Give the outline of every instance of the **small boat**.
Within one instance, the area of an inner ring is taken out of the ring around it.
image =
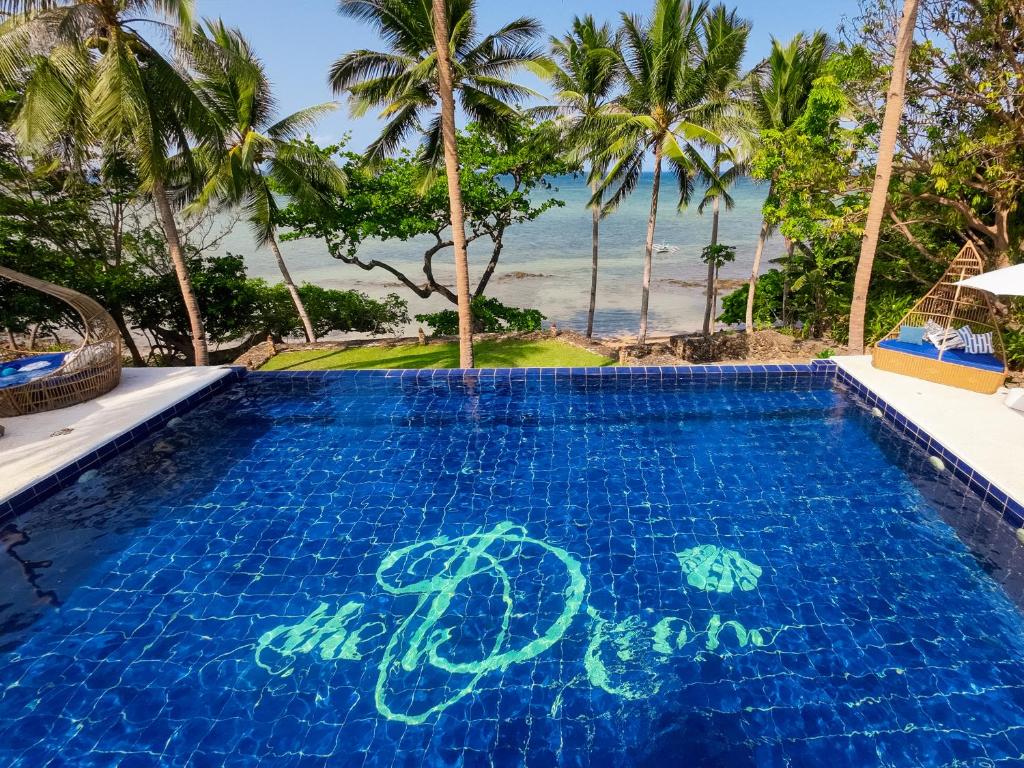
[[[653,244],[653,251],[660,254],[675,253],[679,251],[679,247],[666,244],[666,243]]]

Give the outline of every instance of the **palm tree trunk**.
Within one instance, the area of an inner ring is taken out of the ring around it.
[[[303,326],[307,342],[315,342],[316,338],[310,318],[281,253],[276,237],[271,232],[268,243],[275,257],[284,282],[294,304]]]
[[[587,329],[586,336],[592,339],[596,305],[596,299],[598,280],[599,241],[600,221],[600,206],[594,206],[592,210],[592,270]],[[598,184],[596,178],[591,185],[592,196],[597,194]]]
[[[703,328],[703,334],[708,337],[711,333],[712,321],[717,302],[717,275],[716,258],[711,258],[708,263],[708,270],[706,296],[707,300]],[[712,228],[710,244],[713,250],[718,241],[720,210],[720,196],[716,196],[713,201],[712,214]],[[716,178],[720,175],[718,151],[716,151],[714,167],[714,171]]]
[[[877,167],[854,285],[849,328],[849,350],[856,355],[862,353],[864,348],[864,329],[867,301],[874,261],[892,173],[896,143],[904,105],[908,63],[913,44],[914,30],[920,0],[905,0],[903,12],[898,31],[891,78],[880,139]]]
[[[763,219],[757,247],[755,253],[749,285],[745,319],[745,329],[747,334],[753,334],[754,330],[754,322],[753,317],[756,286],[760,270],[761,262],[768,235],[769,227],[767,219]]]
[[[662,146],[660,140],[656,145],[652,194],[645,246],[643,273],[643,284],[640,323],[637,345],[645,345],[648,328],[648,321],[649,299],[652,271],[653,249],[657,215],[660,186],[662,158]]]
[[[456,141],[455,112],[452,72],[450,59],[448,21],[445,0],[432,0],[433,32],[438,61],[439,94],[441,101],[441,119],[446,171],[450,204],[452,232],[455,253],[456,291],[458,301],[460,368],[466,369],[474,367],[472,320],[467,247],[461,191],[458,152]]]
[[[208,346],[202,317],[186,264],[177,227],[166,190],[162,182],[158,180],[153,183],[153,196],[167,243],[169,254],[175,269],[186,310],[190,322],[194,353],[194,365],[205,366],[209,364]]]

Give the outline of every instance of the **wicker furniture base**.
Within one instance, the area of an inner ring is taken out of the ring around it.
[[[52,372],[23,384],[0,388],[0,417],[10,417],[30,414],[76,405],[104,394],[119,384],[121,373],[121,335],[113,319],[96,301],[75,291],[0,266],[0,278],[52,296],[70,306],[81,318],[83,338],[79,347],[66,354],[61,365]]]
[[[872,351],[872,361],[875,368],[937,383],[986,394],[993,394],[1003,385],[1006,376],[1005,372],[989,371],[908,354],[876,347]]]

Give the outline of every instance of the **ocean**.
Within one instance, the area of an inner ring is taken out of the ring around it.
[[[561,328],[586,331],[591,265],[591,215],[585,204],[591,195],[583,178],[559,177],[549,195],[564,201],[566,206],[549,210],[534,221],[508,229],[499,265],[486,293],[510,305],[538,308]],[[675,179],[666,176],[661,190],[655,242],[679,247],[678,252],[654,255],[650,312],[650,333],[657,335],[699,330],[703,320],[706,270],[699,255],[710,239],[711,209],[698,215],[696,203],[678,213]],[[644,242],[652,179],[649,172],[626,202],[602,222],[598,295],[595,334],[607,337],[635,334],[638,329]],[[282,243],[283,253],[296,282],[309,282],[330,288],[358,290],[377,298],[393,291],[409,301],[410,315],[453,307],[441,296],[422,300],[381,269],[367,271],[331,258],[322,241],[308,239]],[[737,261],[722,268],[722,279],[743,279],[748,277],[757,241],[766,187],[744,179],[733,191],[734,209],[722,212],[719,241],[736,247]],[[422,275],[422,255],[430,239],[368,243],[361,247],[360,256],[393,264],[415,280]],[[270,250],[255,248],[245,223],[241,223],[219,244],[219,251],[244,254],[249,274],[275,283],[281,279]],[[473,287],[490,255],[489,239],[469,248],[471,283]],[[435,274],[449,285],[454,282],[450,249],[435,259]],[[781,237],[772,240],[765,252],[764,265],[782,253]],[[415,321],[402,331],[413,334],[418,325]]]

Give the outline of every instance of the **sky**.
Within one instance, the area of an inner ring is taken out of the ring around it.
[[[345,52],[359,48],[380,49],[380,42],[371,28],[338,15],[336,0],[197,0],[198,12],[203,17],[220,17],[227,23],[241,29],[265,63],[282,115],[311,105],[336,99],[326,81],[330,64]],[[856,0],[739,0],[735,7],[753,24],[747,65],[753,66],[768,52],[771,36],[786,40],[798,32],[819,29],[832,33],[843,19],[856,11]],[[546,35],[564,33],[574,16],[590,12],[599,20],[617,21],[620,10],[647,16],[654,0],[479,0],[480,31],[492,30],[521,15],[533,16],[543,24]],[[360,151],[375,137],[380,125],[373,115],[358,119],[351,117],[343,100],[336,113],[326,118],[313,133],[321,144],[336,141],[345,133],[351,134],[350,147]],[[542,92],[544,86],[527,74],[517,79]]]

